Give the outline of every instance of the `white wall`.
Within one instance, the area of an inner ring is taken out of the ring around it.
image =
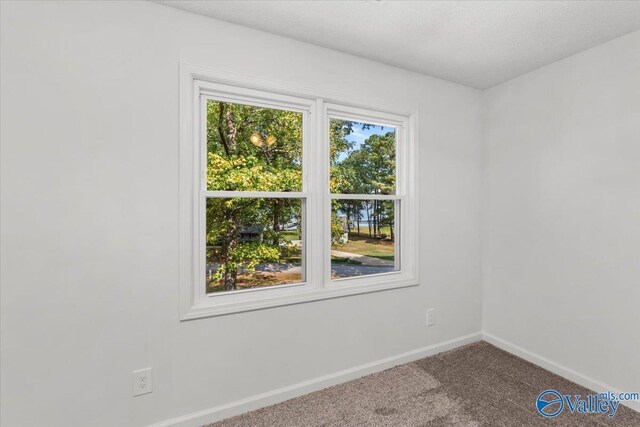
[[[520,77],[484,92],[486,140],[483,204],[483,322],[485,331],[601,384],[627,391],[640,390],[640,181],[640,30]]]
[[[480,190],[480,92],[475,90],[320,48],[145,2],[16,2],[2,2],[1,18],[2,264],[1,421],[2,426],[139,426],[209,408],[263,392],[479,331],[481,327]],[[374,105],[420,111],[420,240],[422,286],[180,323],[178,317],[178,67],[180,61],[345,93]],[[148,366],[154,367],[154,393],[131,398],[131,370]],[[424,326],[425,308],[438,309],[438,324],[430,329]]]

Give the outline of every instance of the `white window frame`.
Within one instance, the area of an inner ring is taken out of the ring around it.
[[[415,172],[417,113],[405,114],[383,112],[373,108],[354,107],[345,97],[279,83],[186,64],[180,64],[180,246],[180,320],[187,320],[398,288],[418,285],[417,240],[418,233]],[[303,199],[303,261],[304,283],[206,294],[205,280],[204,229],[206,221],[204,217],[206,197],[283,197]],[[210,99],[303,112],[303,187],[301,192],[262,192],[206,191],[206,120],[206,102]],[[401,205],[396,245],[396,255],[402,254],[400,271],[335,280],[331,279],[330,248],[330,207],[332,198],[352,198],[398,200]],[[392,126],[397,129],[396,166],[396,194],[391,196],[373,195],[333,195],[329,193],[329,118],[341,118],[355,121]]]

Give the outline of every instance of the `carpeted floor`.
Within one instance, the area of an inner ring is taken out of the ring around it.
[[[210,426],[226,427],[235,426],[487,426],[599,426],[610,425],[630,427],[640,426],[640,413],[620,405],[613,419],[601,414],[572,414],[566,408],[557,418],[547,419],[538,414],[535,405],[537,395],[547,389],[554,389],[562,393],[585,396],[593,392],[484,342],[480,342],[397,367],[225,420]]]

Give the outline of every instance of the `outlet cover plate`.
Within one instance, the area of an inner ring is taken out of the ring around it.
[[[141,369],[132,372],[133,396],[137,396],[147,394],[153,392],[153,373],[152,368],[147,368]]]
[[[428,326],[432,326],[436,324],[436,315],[435,308],[431,308],[426,311],[426,325]]]

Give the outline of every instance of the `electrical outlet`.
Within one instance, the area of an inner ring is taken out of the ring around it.
[[[153,373],[152,368],[147,368],[134,371],[132,375],[133,385],[133,396],[137,396],[150,393],[153,391]]]
[[[436,324],[436,313],[435,308],[431,308],[426,311],[426,325],[428,326],[432,326]]]

